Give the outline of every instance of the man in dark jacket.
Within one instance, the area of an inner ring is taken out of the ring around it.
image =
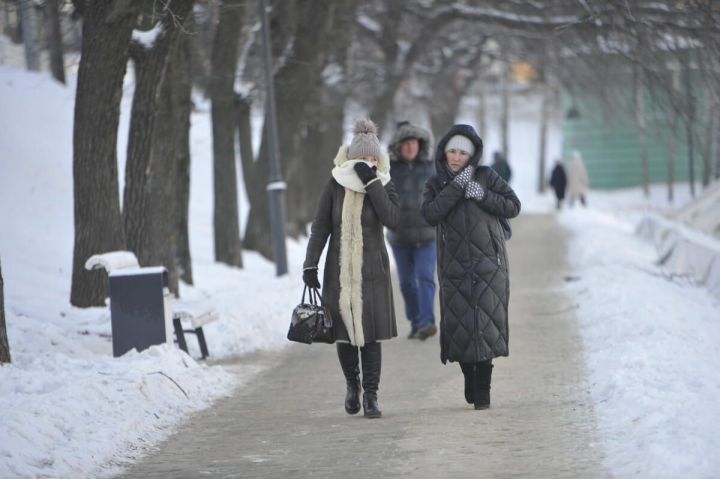
[[[396,262],[407,317],[411,324],[410,340],[416,338],[423,340],[437,333],[434,314],[436,252],[435,229],[429,225],[422,216],[421,211],[425,181],[434,174],[434,163],[430,157],[431,145],[430,132],[406,121],[398,123],[396,132],[388,148],[391,164],[390,173],[399,195],[401,212],[399,225],[388,232],[388,240],[392,248]]]

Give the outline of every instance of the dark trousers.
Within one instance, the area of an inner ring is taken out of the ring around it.
[[[392,246],[393,252],[397,266],[400,285],[405,307],[406,314],[414,332],[419,330],[426,326],[435,322],[434,311],[434,303],[436,286],[435,279],[436,254],[436,242],[432,241],[420,246]]]

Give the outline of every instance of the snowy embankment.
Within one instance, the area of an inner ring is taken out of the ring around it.
[[[583,339],[586,366],[607,467],[615,477],[716,477],[720,471],[720,459],[716,452],[720,447],[720,402],[720,385],[717,368],[720,363],[720,304],[706,290],[665,272],[657,263],[658,257],[654,245],[635,234],[635,228],[644,211],[659,209],[641,199],[639,189],[627,192],[590,195],[591,208],[565,211],[558,215],[560,222],[570,233],[569,255],[575,281],[568,282],[567,291],[577,305],[577,315]],[[655,188],[652,198],[664,198],[662,188]]]
[[[57,85],[47,74],[33,74],[0,65],[0,258],[5,285],[6,318],[13,363],[0,368],[0,477],[95,477],[118,472],[117,467],[142,455],[147,447],[167,436],[190,413],[210,405],[216,399],[228,395],[254,372],[208,365],[194,360],[199,354],[194,336],[188,336],[191,357],[171,345],[156,346],[140,353],[134,351],[116,359],[112,357],[110,318],[107,308],[77,309],[69,305],[73,234],[72,143],[74,88]],[[190,223],[195,286],[181,285],[182,304],[195,309],[215,308],[221,318],[204,328],[212,360],[284,345],[290,310],[299,299],[301,283],[296,265],[303,246],[288,242],[291,275],[278,279],[274,275],[274,266],[257,255],[245,252],[245,268],[239,271],[213,262],[212,225],[212,170],[208,113],[201,111],[193,114],[192,144],[193,154]],[[118,150],[121,159],[124,155],[130,99],[126,91]]]

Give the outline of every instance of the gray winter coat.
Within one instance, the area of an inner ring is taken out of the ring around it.
[[[390,160],[392,167],[390,171],[391,176],[399,195],[401,212],[399,224],[394,228],[388,230],[387,239],[392,245],[403,246],[419,246],[435,240],[435,228],[429,225],[422,215],[421,210],[425,183],[436,171],[430,154],[431,142],[430,133],[426,130],[408,123],[399,127],[394,136],[388,149]],[[413,161],[405,161],[400,154],[400,143],[407,138],[418,138],[419,146],[418,157]]]
[[[521,204],[515,193],[492,168],[478,165],[472,180],[480,183],[485,190],[485,197],[480,201],[464,198],[464,189],[457,185],[447,167],[444,150],[447,141],[456,134],[462,134],[473,140],[476,150],[469,163],[477,166],[482,153],[482,140],[469,125],[455,125],[438,144],[435,160],[437,174],[427,182],[422,210],[427,223],[437,226],[438,248],[438,273],[440,285],[441,317],[440,326],[441,360],[474,363],[509,354],[508,304],[509,298],[509,270],[503,230],[498,218],[512,218],[519,214]]]
[[[368,186],[363,202],[361,217],[363,246],[362,251],[362,326],[364,333],[365,343],[397,337],[397,331],[390,274],[389,260],[383,234],[383,226],[393,227],[397,225],[399,220],[398,198],[392,180],[383,187],[380,181],[375,181]],[[341,226],[345,189],[335,179],[331,178],[324,189],[318,204],[317,214],[312,224],[304,267],[317,266],[329,236],[330,240],[325,265],[322,292],[323,301],[330,308],[336,330],[336,336],[339,341],[349,341],[348,333],[340,315],[339,303],[341,286],[340,279]]]

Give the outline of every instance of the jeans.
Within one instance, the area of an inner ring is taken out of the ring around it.
[[[436,253],[436,242],[432,241],[419,246],[399,246],[391,245],[397,266],[401,290],[404,301],[406,314],[414,333],[426,326],[435,322],[434,313]]]

